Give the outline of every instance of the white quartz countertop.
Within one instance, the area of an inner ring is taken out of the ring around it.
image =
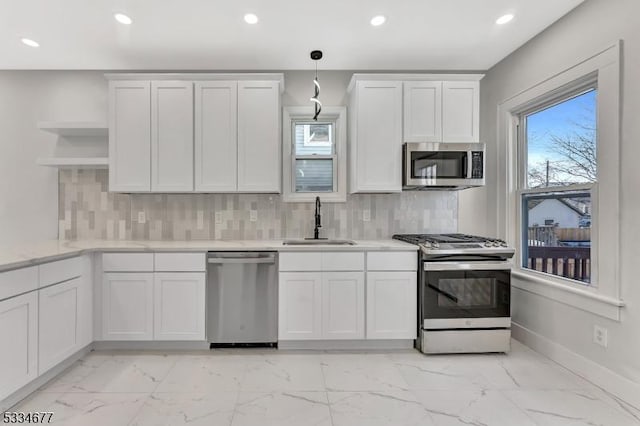
[[[184,241],[143,241],[87,240],[67,241],[51,240],[8,247],[0,247],[0,272],[91,252],[99,252],[174,251],[179,252],[192,251],[196,252],[211,251],[258,251],[263,250],[286,251],[406,251],[418,250],[418,246],[391,239],[382,240],[355,240],[356,245],[283,245],[283,240],[206,240]]]

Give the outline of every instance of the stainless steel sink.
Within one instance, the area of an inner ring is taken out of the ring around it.
[[[358,244],[355,241],[349,240],[320,239],[317,240],[313,239],[301,239],[299,240],[287,240],[283,241],[283,245],[354,245]]]

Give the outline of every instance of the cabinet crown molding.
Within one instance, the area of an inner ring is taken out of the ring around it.
[[[284,91],[284,73],[105,73],[105,78],[110,81],[121,80],[136,80],[173,81],[177,80],[182,81],[222,81],[226,80],[247,81],[276,81],[280,83],[280,93]]]
[[[395,74],[371,73],[354,73],[348,86],[347,92],[351,92],[357,81],[480,81],[486,74],[472,73],[399,73]]]

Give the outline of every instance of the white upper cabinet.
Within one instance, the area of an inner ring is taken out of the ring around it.
[[[262,192],[279,193],[281,189],[281,160],[280,103],[280,92],[279,83],[275,81],[239,81],[238,86],[238,176],[237,192]]]
[[[442,141],[442,82],[438,81],[410,81],[404,83],[404,142],[438,142]]]
[[[206,81],[195,83],[195,190],[199,192],[235,192],[237,188],[237,81]]]
[[[109,190],[124,192],[145,192],[151,190],[151,83],[147,81],[128,81],[121,80],[109,82]]]
[[[350,98],[351,117],[350,126],[350,193],[365,192],[399,192],[402,188],[402,100],[403,90],[401,81],[357,81]]]
[[[443,81],[442,92],[442,142],[479,142],[479,81]]]
[[[115,192],[214,192],[280,193],[281,189],[281,165],[280,98],[283,87],[282,74],[108,74],[110,91],[109,122],[109,190]]]
[[[193,155],[194,144],[193,133],[193,83],[181,81],[152,81],[151,86],[151,169],[152,176],[151,192],[185,192],[194,190]]]

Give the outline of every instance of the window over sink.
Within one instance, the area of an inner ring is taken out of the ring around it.
[[[312,120],[313,112],[312,107],[289,107],[284,109],[283,118],[283,173],[284,183],[283,198],[285,202],[309,202],[314,201],[316,196],[320,196],[323,201],[334,202],[346,202],[346,107],[324,107],[320,116],[317,121]]]

